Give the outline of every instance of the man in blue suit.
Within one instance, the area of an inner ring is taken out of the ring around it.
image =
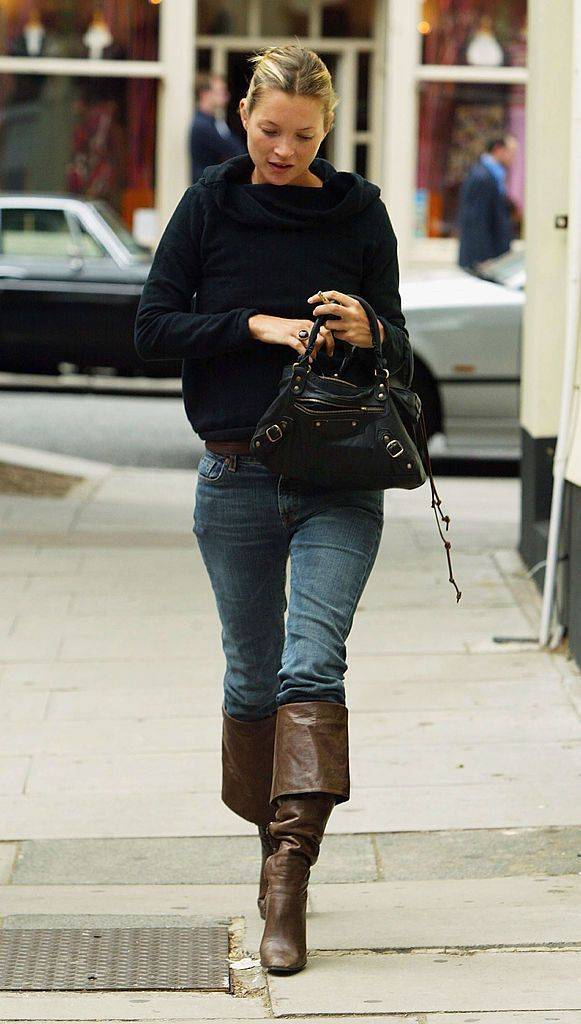
[[[231,130],[223,119],[218,116],[226,105],[230,97],[226,83],[221,75],[201,71],[196,78],[196,104],[197,110],[190,129],[189,142],[192,182],[197,181],[206,167],[220,163],[227,159],[246,152],[245,144]]]
[[[492,139],[488,144],[485,151],[470,171],[461,189],[458,218],[460,242],[459,261],[460,266],[468,268],[481,261],[499,256],[510,250],[512,237],[511,203],[506,193],[506,174],[516,155],[518,142],[512,135]]]

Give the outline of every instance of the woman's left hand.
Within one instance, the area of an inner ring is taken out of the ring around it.
[[[335,314],[339,319],[327,320],[326,325],[338,339],[356,347],[367,348],[373,347],[371,332],[367,315],[358,300],[348,295],[335,290],[328,290],[322,289],[323,294],[331,301],[324,304],[318,294],[312,295],[307,301],[314,304],[313,313],[315,317],[326,314]],[[380,321],[379,327],[382,342],[384,335],[384,328]]]

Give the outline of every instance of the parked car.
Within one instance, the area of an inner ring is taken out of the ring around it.
[[[415,369],[413,386],[420,394],[431,440],[430,449],[433,454],[460,457],[516,459],[520,454],[519,406],[520,354],[525,282],[524,251],[516,251],[479,265],[473,274],[457,268],[418,272],[404,277],[401,287],[402,303],[414,350]]]
[[[0,371],[56,374],[64,362],[85,371],[104,366],[125,376],[180,377],[181,362],[142,362],[133,348],[133,325],[139,297],[151,263],[151,254],[138,245],[106,203],[66,196],[0,195]],[[434,454],[514,458],[519,456],[519,372],[521,325],[525,283],[524,256],[521,250],[482,264],[472,274],[460,269],[424,270],[404,276],[401,287],[402,301],[414,347],[415,363],[414,386],[421,396]]]
[[[56,195],[0,194],[0,371],[56,374],[63,363],[71,364],[82,370],[98,367],[110,367],[121,373],[135,373],[139,361],[133,347],[133,325],[140,294],[151,264],[151,254],[136,242],[105,202]],[[172,375],[180,375],[177,363]]]

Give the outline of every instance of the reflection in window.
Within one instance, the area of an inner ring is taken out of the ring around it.
[[[507,193],[512,202],[516,237],[520,236],[524,194],[525,119],[523,86],[458,82],[444,83],[421,83],[420,91],[418,168],[416,202],[416,237],[450,237],[456,234],[456,220],[460,188],[470,168],[481,156],[489,139],[508,133],[518,140],[518,152],[507,178]]]
[[[33,75],[0,75],[0,190],[69,192],[107,200],[122,213],[128,225],[135,207],[153,206],[156,84],[151,80]]]
[[[356,117],[356,131],[364,131],[368,130],[369,126],[368,122],[369,118],[369,96],[370,68],[371,56],[369,52],[359,52],[357,60],[357,94]]]
[[[3,3],[0,9],[0,53],[22,57],[54,57],[106,59],[156,60],[158,56],[158,5],[140,0],[125,0],[122,4],[110,0],[99,5],[92,0],[45,0],[39,3]]]
[[[467,65],[486,67],[503,66],[526,66],[527,0],[424,0],[421,19],[417,28],[423,37],[422,63],[426,64]]]
[[[370,38],[373,34],[375,15],[375,0],[323,0],[322,7],[322,35],[334,37],[346,37],[350,36]]]
[[[368,176],[367,175],[368,149],[367,144],[356,144],[355,149],[355,171],[364,177]]]
[[[262,0],[261,10],[262,14],[262,31],[263,35],[307,36],[309,24],[308,14],[311,0]]]
[[[2,213],[1,247],[3,255],[17,257],[39,257],[66,258],[72,254],[73,243],[65,213],[61,210],[39,209],[18,209],[5,209]]]
[[[223,35],[227,34],[246,35],[248,18],[248,5],[247,0],[199,0],[198,9],[197,32],[201,35]]]

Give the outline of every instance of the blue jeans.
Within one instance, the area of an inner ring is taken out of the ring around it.
[[[325,489],[276,476],[251,456],[206,454],[199,463],[193,528],[213,589],[222,626],[222,643],[226,661],[224,684],[224,708],[233,718],[249,721],[269,716],[285,703],[319,700],[345,703],[346,640],[351,628],[354,614],[377,554],[383,523],[383,491]],[[289,603],[285,637],[286,569],[289,556],[291,570]]]

